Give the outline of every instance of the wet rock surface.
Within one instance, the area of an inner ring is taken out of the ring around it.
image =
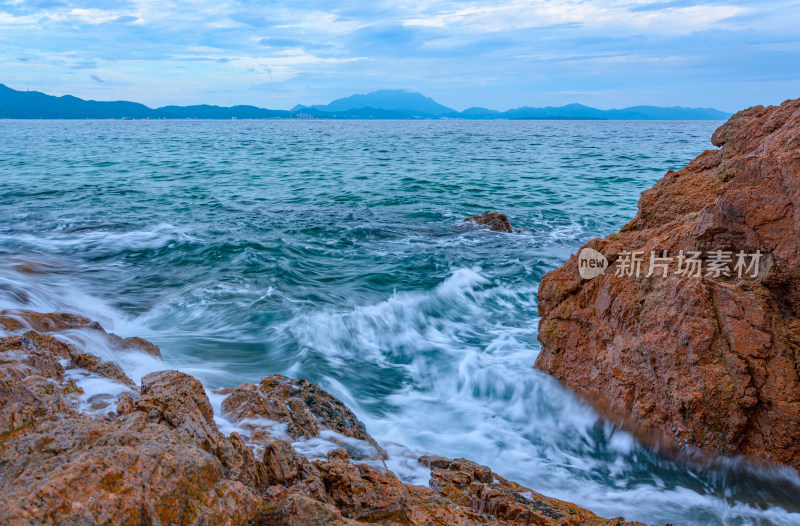
[[[237,431],[225,436],[216,424],[214,410],[201,383],[191,376],[171,369],[147,374],[137,386],[121,370],[47,334],[31,331],[0,338],[0,506],[0,523],[13,525],[68,524],[344,525],[359,524],[411,525],[534,524],[626,524],[619,519],[607,520],[571,504],[551,499],[494,475],[489,468],[466,461],[424,457],[420,460],[432,470],[431,488],[404,484],[391,471],[354,460],[345,447],[329,451],[326,458],[312,461],[299,453],[290,441],[264,432],[259,448],[253,448]],[[344,405],[314,384],[275,375],[225,391],[225,413],[236,420],[273,421],[285,426],[288,439],[307,438],[329,432],[379,448],[355,416]],[[124,388],[106,412],[90,412],[79,401],[83,391],[70,375],[84,369]]]
[[[639,524],[626,522],[622,517],[610,520],[592,515],[574,504],[547,497],[513,482],[507,480],[492,472],[490,468],[465,459],[449,459],[441,457],[424,456],[419,459],[420,463],[431,468],[432,477],[430,483],[433,489],[450,500],[481,514],[488,514],[505,524],[579,524],[583,525],[608,524]]]
[[[512,227],[506,215],[496,211],[491,211],[489,212],[473,216],[472,216],[464,220],[464,222],[471,222],[483,226],[485,226],[494,231],[510,233],[518,233],[527,231],[527,229],[516,229]]]
[[[262,379],[259,384],[244,383],[232,390],[222,404],[223,414],[252,431],[257,443],[281,437],[273,431],[274,427],[259,422],[264,419],[285,425],[285,431],[289,438],[296,439],[318,437],[323,430],[329,430],[344,437],[348,437],[365,442],[363,449],[371,450],[365,454],[375,458],[385,458],[385,453],[367,432],[364,426],[346,406],[316,385],[303,380],[296,380],[279,375],[272,375]],[[354,456],[361,458],[358,449],[353,449]],[[349,441],[344,441],[342,445],[347,447]],[[335,440],[335,435],[328,438]]]
[[[141,351],[155,357],[161,357],[161,353],[158,346],[142,338],[134,337],[122,338],[113,333],[109,333],[108,336],[114,348],[121,350],[134,350]]]
[[[778,107],[754,107],[736,114],[713,134],[712,141],[720,149],[706,151],[678,172],[670,171],[641,197],[637,216],[617,234],[588,242],[585,247],[601,252],[611,264],[606,273],[588,281],[581,278],[575,254],[562,266],[544,276],[538,292],[542,349],[535,366],[552,375],[608,416],[644,439],[671,447],[691,445],[711,454],[743,454],[760,461],[777,462],[800,468],[800,223],[800,100],[791,100]],[[660,267],[649,277],[649,267],[666,250],[672,257],[697,251],[703,264],[701,276],[678,273],[674,266],[664,275]],[[761,253],[760,268],[740,274],[727,264],[728,275],[709,272],[716,252],[732,255]],[[628,267],[632,251],[642,251],[641,276],[618,274],[618,269]]]
[[[24,328],[28,328],[40,332],[44,332],[61,331],[69,329],[87,329],[102,330],[100,324],[86,317],[71,313],[60,312],[52,313],[40,313],[28,310],[17,309],[15,310],[6,310],[0,311],[0,326],[7,330],[15,330]]]
[[[25,328],[40,332],[58,332],[73,329],[90,329],[99,332],[107,337],[111,346],[119,350],[137,350],[157,357],[161,356],[159,347],[143,338],[135,337],[124,338],[112,333],[107,333],[99,323],[88,318],[77,314],[64,312],[44,313],[21,309],[0,311],[0,327],[8,331],[17,331]]]

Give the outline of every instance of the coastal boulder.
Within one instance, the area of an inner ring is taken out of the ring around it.
[[[800,100],[790,100],[777,107],[756,107],[737,113],[713,134],[712,143],[721,148],[704,152],[678,172],[671,171],[641,196],[637,216],[617,233],[585,244],[609,261],[608,270],[588,280],[581,277],[584,254],[573,255],[563,266],[545,275],[539,287],[539,337],[542,347],[535,366],[552,375],[603,413],[646,441],[672,447],[691,445],[711,454],[744,455],[766,462],[777,462],[800,468],[800,197]]]

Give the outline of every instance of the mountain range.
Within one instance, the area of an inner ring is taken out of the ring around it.
[[[297,105],[291,110],[274,110],[245,105],[223,107],[210,105],[166,106],[154,109],[139,103],[124,101],[97,101],[81,99],[70,95],[54,96],[34,91],[16,91],[0,83],[0,118],[15,119],[261,119],[288,118],[353,119],[467,119],[479,120],[500,119],[524,120],[529,119],[554,120],[572,119],[581,120],[726,120],[731,114],[711,108],[636,106],[620,109],[602,110],[578,104],[571,104],[559,107],[522,107],[501,112],[479,107],[472,107],[460,112],[442,105],[422,94],[401,90],[384,90],[337,99],[326,105]]]

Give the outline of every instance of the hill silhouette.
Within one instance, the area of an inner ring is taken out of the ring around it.
[[[246,105],[223,107],[210,105],[168,106],[154,109],[139,103],[126,101],[101,101],[85,100],[70,95],[54,96],[34,91],[17,91],[0,83],[0,118],[15,119],[261,119],[288,118],[351,119],[407,119],[416,118],[437,119],[441,118],[482,120],[495,119],[525,120],[530,119],[556,120],[567,119],[594,120],[725,120],[730,114],[711,108],[636,106],[620,109],[602,110],[579,104],[571,104],[559,107],[524,107],[502,111],[473,107],[460,112],[444,106],[421,94],[402,90],[384,90],[337,99],[326,105],[296,106],[290,111],[269,109]]]

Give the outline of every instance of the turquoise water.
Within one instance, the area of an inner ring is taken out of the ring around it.
[[[595,413],[532,367],[538,351],[536,292],[541,275],[559,265],[586,240],[616,231],[635,214],[637,197],[669,169],[678,169],[707,147],[718,122],[444,121],[152,121],[0,121],[0,308],[21,307],[44,311],[71,310],[89,315],[123,336],[140,335],[161,345],[166,366],[195,374],[211,389],[278,373],[315,381],[347,403],[394,456],[390,466],[406,481],[425,481],[411,459],[420,453],[467,457],[540,492],[580,504],[604,516],[680,524],[800,524],[800,481],[788,472],[758,472],[733,461],[698,467],[666,460],[638,445],[629,435],[599,421]],[[507,214],[513,225],[531,232],[511,236],[468,227],[459,220],[494,208]],[[125,365],[135,377],[154,365]]]

